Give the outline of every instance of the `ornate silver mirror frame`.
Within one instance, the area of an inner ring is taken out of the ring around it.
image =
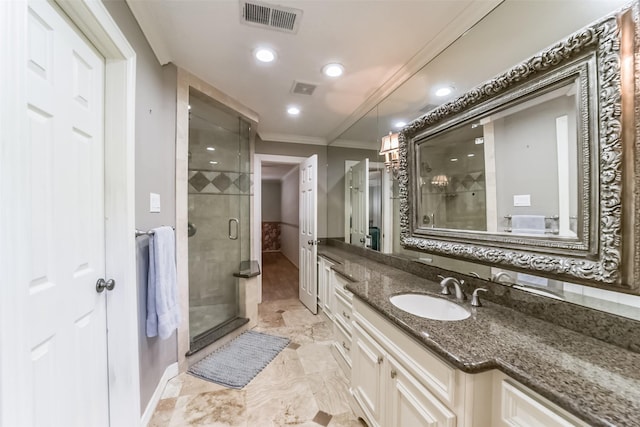
[[[638,288],[634,281],[640,269],[640,224],[635,219],[640,197],[637,193],[640,188],[638,150],[640,114],[635,109],[640,83],[640,69],[635,53],[639,46],[638,25],[638,2],[581,30],[450,102],[435,109],[406,126],[400,134],[400,242],[406,248],[537,274],[543,276],[636,293]],[[570,78],[576,80],[581,88],[578,117],[582,120],[578,142],[583,159],[579,188],[581,207],[580,237],[574,240],[520,236],[419,227],[417,219],[417,190],[419,175],[417,148],[421,142],[438,133],[464,123],[469,123],[484,114],[519,98],[535,96],[537,91],[544,91]]]

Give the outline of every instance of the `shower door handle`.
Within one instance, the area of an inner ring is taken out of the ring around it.
[[[229,239],[233,240],[237,240],[238,238],[239,222],[237,218],[231,218],[228,223],[228,235]],[[232,232],[232,224],[235,224],[235,233]]]

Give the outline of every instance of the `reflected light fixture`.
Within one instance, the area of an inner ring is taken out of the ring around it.
[[[382,140],[380,152],[379,154],[385,156],[385,164],[387,172],[392,172],[394,177],[397,177],[400,163],[399,158],[399,134],[395,133],[389,132],[389,134],[383,137]]]
[[[208,151],[215,151],[215,148],[210,146],[205,149]]]
[[[476,145],[480,145],[484,143],[484,138],[482,137],[479,137],[475,138],[475,143]]]
[[[394,124],[395,129],[396,128],[404,128],[402,127],[406,126],[406,122],[402,121],[399,121]]]
[[[448,86],[444,87],[443,87],[436,90],[435,95],[439,97],[443,97],[448,95],[452,93],[453,89],[452,87]]]
[[[447,186],[449,182],[448,177],[445,175],[436,175],[432,178],[431,183],[432,185],[439,188],[443,188]]]

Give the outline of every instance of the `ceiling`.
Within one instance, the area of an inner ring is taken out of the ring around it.
[[[501,0],[280,0],[267,5],[296,8],[303,11],[296,34],[241,24],[241,0],[217,0],[203,1],[181,0],[126,0],[161,64],[171,62],[192,73],[259,114],[258,134],[263,140],[319,144],[330,143],[408,78],[495,7]],[[254,49],[264,46],[274,49],[278,58],[270,64],[258,63],[253,56]],[[320,70],[329,62],[340,62],[345,68],[344,76],[336,78],[325,77]],[[312,96],[290,93],[295,81],[318,85]],[[287,106],[296,104],[302,112],[293,118],[286,113]]]

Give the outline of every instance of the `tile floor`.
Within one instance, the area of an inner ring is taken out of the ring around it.
[[[361,427],[365,425],[353,415],[348,403],[348,381],[329,350],[333,334],[331,322],[322,315],[313,315],[295,298],[264,301],[259,307],[259,323],[254,330],[290,338],[292,342],[277,357],[242,390],[233,390],[183,373],[170,381],[166,388],[149,425],[153,427],[202,426],[265,427],[296,426]]]

